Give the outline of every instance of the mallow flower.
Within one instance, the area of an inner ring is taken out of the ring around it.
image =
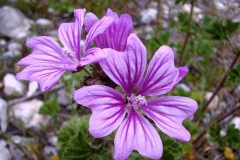
[[[124,51],[126,46],[127,39],[131,32],[132,32],[133,26],[132,20],[131,16],[127,14],[122,14],[119,18],[117,14],[110,9],[108,9],[106,15],[112,17],[114,20],[113,24],[107,29],[106,29],[104,33],[95,37],[94,41],[97,47],[102,48],[109,48],[113,49],[117,51]],[[88,12],[84,18],[84,25],[87,32],[90,32],[91,28],[93,27],[95,23],[99,21],[99,20],[96,15],[92,14],[94,13]]]
[[[91,63],[98,62],[106,58],[107,56],[101,49],[96,47],[90,49],[91,42],[93,42],[94,38],[101,34],[114,22],[113,18],[109,16],[105,16],[100,20],[93,25],[89,31],[85,41],[84,53],[85,54],[81,53],[81,48],[80,44],[81,40],[81,33],[84,20],[85,9],[74,9],[75,22],[71,23],[65,23],[61,24],[58,30],[58,35],[60,40],[64,47],[62,47],[50,37],[42,36],[35,37],[29,40],[28,40],[27,44],[32,48],[33,52],[29,55],[18,62],[18,65],[23,66],[27,66],[21,72],[17,74],[17,79],[20,79],[32,81],[37,81],[40,85],[41,91],[47,91],[53,87],[57,82],[61,76],[65,71],[69,71],[74,72],[78,70],[78,68]]]
[[[170,91],[176,83],[177,83],[185,76],[188,71],[186,67],[174,68],[174,54],[171,48],[167,46],[160,47],[154,55],[149,64],[145,76],[143,77],[145,71],[147,60],[146,48],[135,34],[131,34],[128,39],[125,52],[119,52],[109,49],[104,50],[115,54],[108,55],[108,58],[100,62],[101,67],[112,80],[121,87],[123,91],[121,92],[107,86],[98,85],[86,86],[78,90],[74,94],[74,100],[80,104],[90,108],[92,112],[89,124],[89,132],[96,138],[100,138],[108,135],[117,129],[116,135],[114,141],[114,159],[119,160],[123,160],[127,158],[133,150],[137,150],[141,154],[152,159],[158,159],[162,156],[163,148],[160,137],[157,131],[153,126],[143,115],[153,120],[158,128],[167,135],[175,139],[185,142],[190,140],[190,133],[186,130],[182,124],[183,120],[193,115],[197,108],[197,103],[193,100],[187,97],[171,96],[160,96]]]

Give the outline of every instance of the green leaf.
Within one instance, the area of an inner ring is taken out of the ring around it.
[[[42,107],[41,108],[40,107],[39,114],[53,116],[51,117],[55,118],[57,117],[57,113],[60,111],[60,107],[57,101],[57,99],[52,99],[54,100],[48,100],[45,102],[44,103]]]
[[[65,151],[64,151],[62,156],[62,160],[107,160],[108,158],[108,156],[107,151],[101,148],[92,148],[87,141],[84,136],[81,132],[78,132],[78,134],[73,136],[70,140],[66,147]]]
[[[199,135],[199,130],[196,123],[191,122],[189,119],[187,119],[183,121],[183,125],[190,133],[192,137],[195,137]]]
[[[193,53],[200,56],[204,56],[212,54],[214,51],[214,47],[212,43],[210,43],[212,42],[206,39],[201,39],[199,40],[193,40],[189,41],[188,45],[187,46],[188,50]]]
[[[236,149],[240,147],[240,130],[236,129],[234,124],[229,124],[228,126],[226,138],[225,138],[226,140],[233,149]]]
[[[238,64],[238,65],[234,67],[234,68],[229,70],[228,73],[227,81],[226,82],[227,86],[231,87],[233,83],[240,83],[240,64]]]
[[[175,0],[175,4],[177,5],[181,3],[183,5],[189,1],[187,0]]]
[[[77,134],[81,129],[81,133],[86,136],[84,137],[90,141],[92,140],[92,137],[89,136],[88,131],[89,116],[84,115],[76,119],[72,119],[65,125],[59,130],[58,134],[58,138],[57,145],[59,146],[59,150],[58,152],[60,157],[61,157],[63,152],[64,152],[65,148],[68,144],[68,143],[73,136],[77,135]]]
[[[171,138],[159,131],[160,137],[161,137],[164,148],[163,155],[161,158],[161,160],[177,160],[181,159],[183,151],[183,148],[181,143]]]
[[[227,40],[229,36],[233,34],[239,27],[240,26],[240,22],[234,22],[230,19],[225,20],[225,21],[218,19],[216,19],[207,29],[206,27],[206,31],[211,35],[212,35],[212,39],[217,40],[223,40],[223,39]]]
[[[152,38],[147,40],[146,43],[146,47],[148,51],[153,52],[157,51],[158,48],[163,45],[169,45],[170,32],[158,32],[156,36],[152,37]]]

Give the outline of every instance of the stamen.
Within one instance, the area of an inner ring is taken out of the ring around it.
[[[136,109],[140,109],[138,108],[142,105],[147,105],[147,102],[145,97],[141,95],[136,96],[133,94],[132,93],[131,97],[127,97],[128,101],[128,105],[134,107]]]
[[[75,63],[76,62],[78,62],[78,60],[77,60],[75,52],[74,52],[67,47],[63,47],[62,49],[65,54],[67,59]]]

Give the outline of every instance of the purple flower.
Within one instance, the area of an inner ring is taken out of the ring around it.
[[[110,9],[108,9],[106,15],[111,17],[114,19],[114,23],[103,33],[105,34],[98,35],[94,40],[96,46],[103,49],[104,48],[111,48],[118,51],[124,51],[126,46],[127,39],[130,34],[132,31],[133,27],[132,23],[132,19],[130,15],[126,14],[122,14],[119,19],[117,14]],[[98,18],[92,13],[87,13],[84,19],[84,25],[87,32],[89,32],[93,25],[97,22],[98,22]]]
[[[107,86],[95,85],[84,87],[76,91],[73,98],[80,104],[91,108],[92,114],[89,124],[89,131],[94,137],[98,138],[103,137],[108,135],[118,128],[114,142],[115,147],[114,158],[117,160],[122,160],[127,158],[133,150],[137,150],[139,153],[152,159],[159,159],[162,155],[163,149],[160,137],[153,125],[141,114],[145,113],[147,117],[151,118],[160,130],[171,137],[185,142],[190,140],[190,134],[182,125],[183,120],[193,115],[197,108],[197,103],[193,100],[187,97],[171,96],[163,96],[156,98],[157,95],[161,95],[170,91],[176,83],[177,83],[185,76],[188,71],[186,67],[174,68],[174,54],[171,48],[167,46],[162,46],[155,54],[150,62],[144,78],[143,77],[145,71],[147,59],[146,54],[146,50],[144,46],[135,34],[131,34],[128,39],[125,53],[109,49],[105,50],[115,54],[109,54],[108,58],[100,62],[101,67],[110,78],[123,89],[123,94]],[[124,119],[127,112],[126,120]]]
[[[58,32],[60,40],[64,47],[63,48],[50,37],[42,36],[32,38],[26,43],[33,49],[33,53],[22,59],[18,63],[18,65],[27,67],[24,70],[17,74],[17,78],[20,79],[32,81],[37,81],[40,85],[42,91],[47,91],[54,85],[55,85],[61,76],[65,71],[77,71],[77,67],[79,67],[105,59],[108,56],[99,48],[93,48],[89,49],[89,47],[94,38],[101,34],[114,22],[113,18],[109,16],[105,16],[100,20],[93,25],[89,31],[85,42],[84,55],[81,51],[80,40],[81,42],[81,32],[83,24],[84,19],[85,9],[74,9],[74,15],[76,19],[74,23],[64,23],[60,25]]]

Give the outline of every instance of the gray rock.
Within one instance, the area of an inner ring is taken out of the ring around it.
[[[209,111],[210,110],[213,110],[217,108],[218,106],[219,101],[219,97],[216,95],[213,99],[208,106]],[[210,99],[213,94],[212,92],[207,92],[205,95],[205,99],[208,101]]]
[[[4,100],[0,98],[0,120],[1,130],[2,132],[6,132],[7,126],[7,104],[5,100],[4,102]]]
[[[4,87],[4,93],[8,96],[20,96],[24,94],[25,89],[24,85],[21,82],[21,81],[16,80],[16,78],[14,74],[7,73],[4,77],[3,79]]]
[[[27,37],[28,33],[29,35],[29,30],[31,26],[32,22],[32,21],[27,18],[26,17],[22,12],[15,8],[8,6],[4,6],[4,7],[0,9],[0,33],[8,37],[12,38],[21,39]]]
[[[185,84],[184,83],[180,83],[176,85],[176,88],[181,88],[186,92],[191,92],[191,88]]]
[[[15,120],[16,119],[18,119],[23,122],[23,123],[26,128],[32,128],[30,127],[39,128],[43,125],[46,125],[50,119],[50,117],[48,116],[44,116],[38,113],[38,112],[40,108],[43,104],[43,102],[39,100],[35,99],[33,99],[33,100],[20,103],[17,104],[10,108],[10,112],[9,115],[10,119],[13,123]]]
[[[43,149],[43,153],[45,157],[51,157],[49,156],[57,155],[57,148],[52,146],[45,146]]]
[[[35,81],[31,81],[30,83],[29,81],[28,87],[28,91],[26,95],[28,97],[32,96],[37,90],[39,87],[37,82]]]
[[[142,23],[148,24],[155,20],[157,16],[157,9],[152,8],[148,8],[148,9],[143,10],[140,12],[141,20]]]
[[[20,44],[16,42],[13,42],[9,43],[8,47],[8,51],[4,53],[4,56],[7,57],[11,57],[20,56],[21,54],[22,47],[21,44]]]
[[[53,22],[45,18],[40,18],[36,20],[36,25],[39,27],[43,29],[47,29],[52,28],[54,27]]]
[[[0,160],[11,160],[12,158],[12,157],[9,151],[6,146],[7,144],[5,141],[1,140],[0,140]]]
[[[238,116],[239,117],[234,117],[230,123],[231,124],[235,124],[235,128],[240,130],[240,117]]]

